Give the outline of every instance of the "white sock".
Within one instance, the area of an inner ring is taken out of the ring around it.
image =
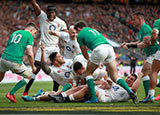
[[[33,100],[40,101],[40,96],[34,97],[35,99]]]
[[[70,101],[74,101],[75,100],[72,94],[70,95],[69,96]]]
[[[66,93],[64,92],[61,93],[63,97],[67,97]]]
[[[148,93],[149,96],[151,97],[155,95],[155,90],[154,89],[150,89]]]
[[[90,76],[86,76],[86,81],[90,79],[93,79],[93,76],[89,75]]]
[[[150,79],[149,76],[144,76],[142,79],[142,81],[146,81]]]

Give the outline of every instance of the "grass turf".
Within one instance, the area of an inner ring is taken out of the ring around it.
[[[109,103],[98,103],[94,104],[78,103],[55,103],[51,101],[49,102],[36,101],[32,102],[26,102],[21,99],[21,96],[23,92],[25,87],[22,88],[15,93],[15,95],[17,103],[13,103],[5,97],[6,93],[10,91],[15,85],[15,83],[0,83],[0,110],[1,112],[6,110],[9,111],[15,111],[13,110],[20,111],[88,111],[103,112],[107,111],[112,112],[118,111],[119,112],[123,112],[127,111],[132,112],[160,112],[160,101],[157,101],[153,103],[144,103],[146,104],[140,103],[139,102],[138,107],[134,104],[133,104],[132,100],[130,100],[127,102]],[[34,94],[38,92],[39,89],[43,89],[45,91],[51,91],[53,87],[53,82],[34,82],[34,83],[31,88],[29,94],[29,96],[33,96]],[[137,95],[140,101],[141,100],[144,98],[144,91],[142,83],[139,89],[138,90]],[[156,97],[159,93],[160,95],[160,88],[156,88],[155,95]]]

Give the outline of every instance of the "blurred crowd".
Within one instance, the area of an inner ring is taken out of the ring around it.
[[[140,11],[144,13],[145,15],[146,23],[150,25],[152,28],[152,25],[155,19],[155,12],[157,11],[158,7],[159,6],[137,5],[126,5],[104,4],[76,4],[72,3],[74,4],[54,4],[57,8],[57,14],[61,19],[65,20],[68,27],[72,24],[73,24],[77,21],[81,20],[85,20],[89,25],[89,26],[98,30],[103,34],[110,39],[115,41],[119,43],[125,42],[136,41],[137,39],[137,30],[133,27],[131,17],[132,13],[136,11]],[[1,1],[0,4],[0,33],[0,55],[2,54],[5,47],[8,39],[11,33],[19,29],[23,29],[24,26],[29,22],[33,22],[37,24],[39,27],[38,19],[34,13],[33,9],[30,3],[29,2],[19,1]],[[34,48],[34,52],[35,54],[37,50],[37,46],[39,45],[39,37],[38,35],[36,39],[35,37]],[[40,2],[39,4],[41,8],[45,11],[46,6],[50,4],[48,3]],[[26,58],[28,57],[24,57],[24,61]]]

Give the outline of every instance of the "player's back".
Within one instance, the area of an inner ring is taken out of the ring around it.
[[[20,30],[13,32],[9,38],[8,42],[3,54],[2,53],[2,58],[12,61],[16,62],[17,63],[22,63],[23,57],[24,52],[28,44],[29,45],[33,45],[33,42],[34,40],[30,32],[23,30]]]

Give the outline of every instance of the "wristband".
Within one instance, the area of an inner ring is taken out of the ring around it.
[[[129,48],[137,48],[137,44],[130,44],[126,46]]]

